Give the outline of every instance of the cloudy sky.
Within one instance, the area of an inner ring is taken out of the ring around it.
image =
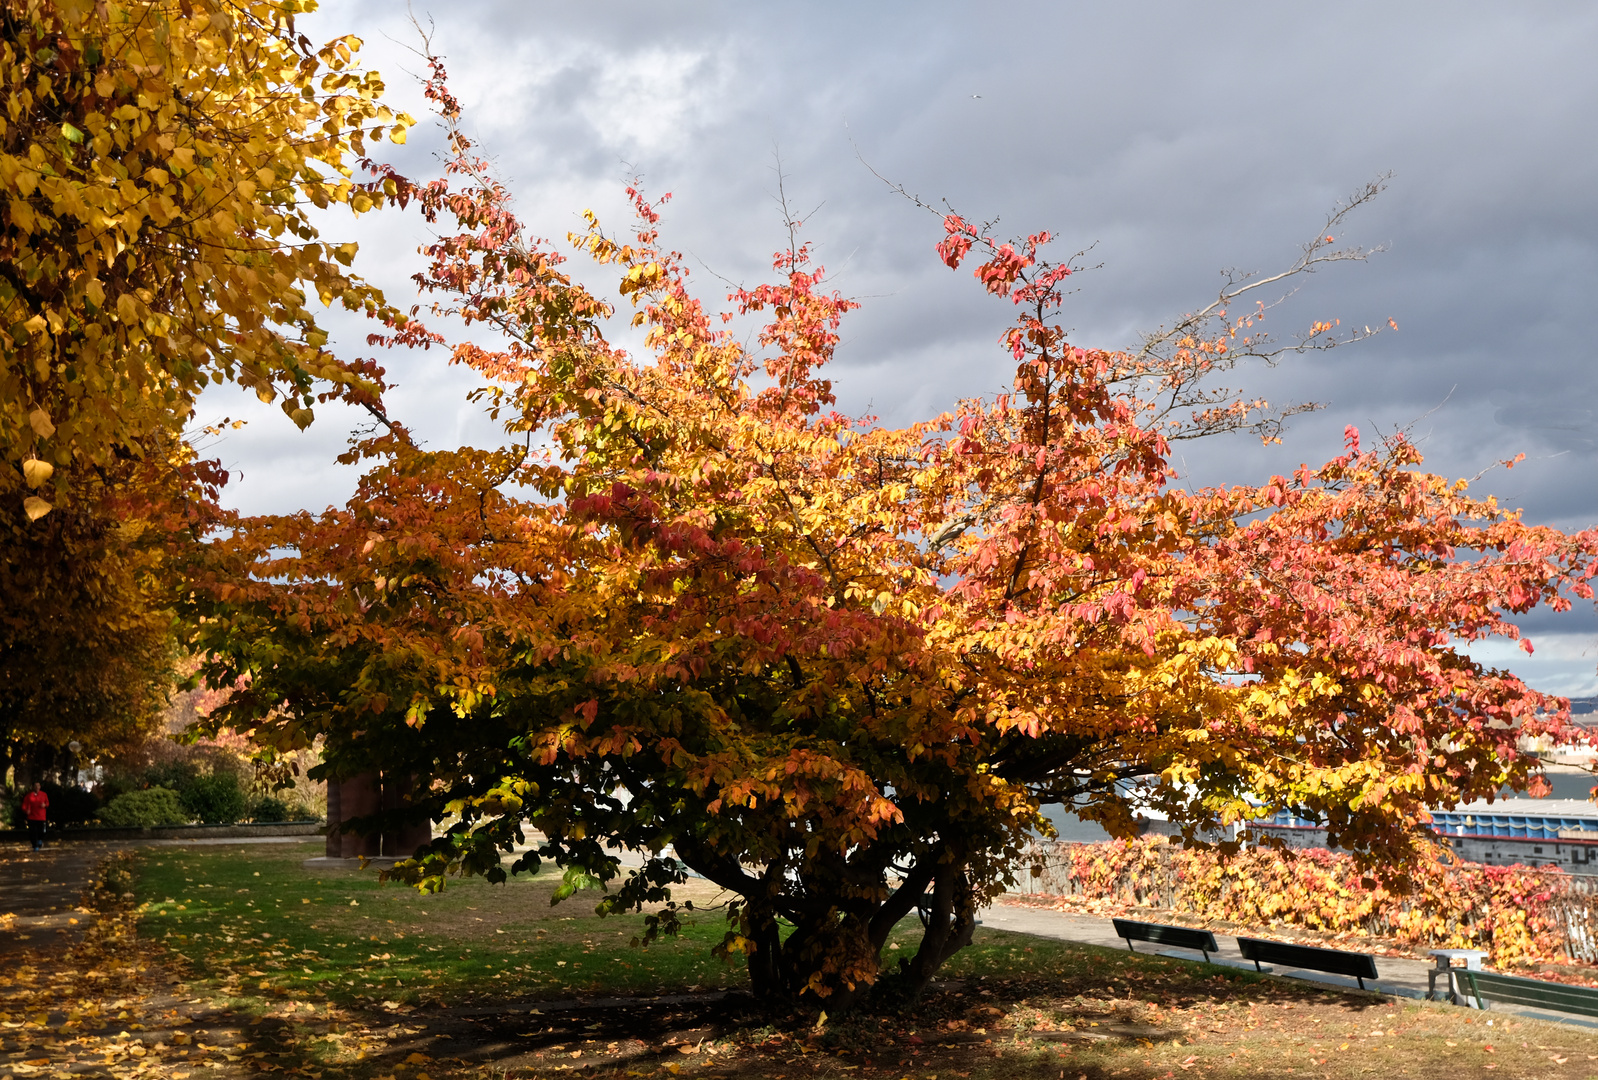
[[[1183,463],[1196,482],[1250,481],[1337,454],[1345,423],[1374,434],[1409,426],[1437,472],[1470,477],[1519,452],[1528,460],[1479,483],[1533,520],[1575,529],[1598,523],[1598,361],[1588,321],[1598,298],[1598,7],[1561,3],[1394,5],[952,3],[676,4],[414,0],[451,69],[473,130],[516,192],[519,212],[542,235],[562,239],[590,206],[615,230],[625,226],[621,182],[639,173],[652,193],[672,192],[665,240],[689,255],[709,298],[726,292],[715,276],[753,284],[784,237],[775,200],[778,172],[836,286],[866,304],[847,324],[834,378],[844,406],[898,423],[940,411],[960,396],[1000,389],[1011,369],[995,342],[1011,312],[934,258],[938,221],[890,192],[872,171],[1015,233],[1054,230],[1061,255],[1096,244],[1068,314],[1078,343],[1112,348],[1213,297],[1222,267],[1269,271],[1285,267],[1339,199],[1389,171],[1391,187],[1337,238],[1387,250],[1367,263],[1333,266],[1311,277],[1268,320],[1285,337],[1317,318],[1401,327],[1368,343],[1240,374],[1237,385],[1276,401],[1323,401],[1325,410],[1297,420],[1282,446],[1263,449],[1250,437],[1186,447]],[[342,503],[353,481],[330,461],[348,437],[347,417],[326,412],[306,435],[236,391],[219,391],[205,409],[251,421],[214,449],[240,476],[230,495],[242,509],[265,512]],[[329,0],[301,26],[315,39],[356,32],[396,103],[422,117],[414,33],[396,0]],[[1553,692],[1598,693],[1598,624],[1589,605],[1571,617],[1528,620],[1537,655],[1483,651]],[[486,435],[458,373],[409,355],[384,359],[399,385],[391,407],[440,446]],[[361,241],[359,268],[402,300],[426,229],[414,217],[374,214],[358,226],[333,218],[326,230]],[[414,173],[426,173],[437,132],[426,121],[395,160]],[[340,348],[365,356],[364,326],[334,322]]]

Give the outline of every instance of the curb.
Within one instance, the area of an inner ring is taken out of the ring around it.
[[[315,836],[323,834],[325,827],[321,821],[279,823],[197,825],[146,827],[91,826],[48,829],[45,838],[47,842],[77,842],[170,839],[243,838],[278,836]],[[24,829],[0,830],[0,841],[27,842],[28,834]]]

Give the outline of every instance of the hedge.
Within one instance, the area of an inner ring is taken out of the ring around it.
[[[1588,883],[1557,868],[1426,862],[1411,870],[1411,892],[1400,892],[1360,871],[1350,854],[1325,850],[1283,851],[1250,848],[1225,860],[1216,849],[1186,849],[1159,835],[1127,841],[1046,845],[1036,853],[1043,878],[1032,891],[1164,909],[1196,917],[1258,927],[1285,926],[1334,934],[1357,933],[1387,939],[1412,948],[1477,948],[1487,950],[1498,966],[1567,959],[1597,960],[1593,930],[1598,927],[1598,898],[1587,892]]]

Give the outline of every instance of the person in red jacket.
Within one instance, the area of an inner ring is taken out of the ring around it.
[[[34,850],[42,850],[49,803],[48,797],[42,790],[41,783],[35,782],[32,790],[24,796],[21,804],[26,821],[30,840]]]

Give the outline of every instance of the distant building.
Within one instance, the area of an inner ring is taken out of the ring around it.
[[[1491,802],[1477,801],[1450,811],[1434,811],[1433,831],[1461,860],[1493,865],[1559,866],[1571,874],[1598,875],[1598,805],[1586,800],[1506,798]],[[1255,830],[1281,839],[1294,849],[1328,847],[1325,827],[1283,812],[1255,824]]]
[[[1523,739],[1523,748],[1537,753],[1542,759],[1551,763],[1589,767],[1598,761],[1598,697],[1571,698],[1571,720],[1586,733],[1588,737],[1569,743],[1556,745],[1545,739]]]

